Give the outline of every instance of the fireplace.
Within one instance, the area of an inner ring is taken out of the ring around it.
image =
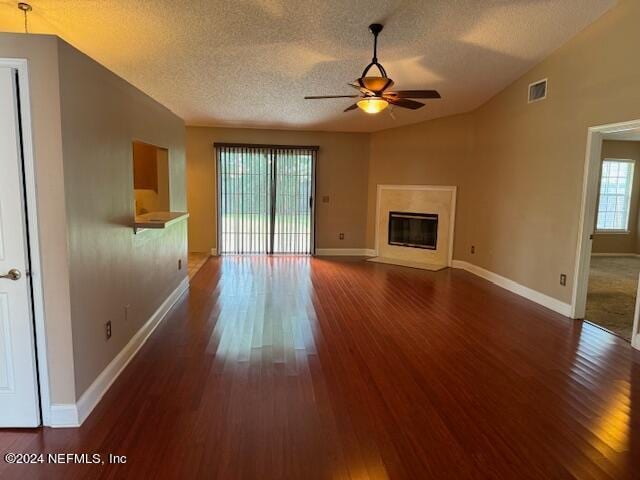
[[[388,241],[389,245],[435,250],[437,246],[438,214],[431,214],[404,212],[390,211],[389,216]]]

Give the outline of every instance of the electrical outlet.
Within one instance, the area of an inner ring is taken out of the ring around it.
[[[330,199],[331,198],[327,195],[323,196],[322,197],[322,203],[329,203]]]
[[[339,233],[339,238],[340,240],[344,240],[345,236],[344,233]]]
[[[472,245],[470,250],[471,252],[471,254],[475,254],[475,247],[476,246]]]
[[[566,286],[567,279],[567,275],[565,274],[561,274],[560,277],[560,285],[562,286]]]
[[[178,270],[181,270],[182,268],[182,259],[178,259]]]
[[[108,340],[111,338],[112,332],[112,325],[111,321],[107,321],[105,325],[105,330],[106,340]]]

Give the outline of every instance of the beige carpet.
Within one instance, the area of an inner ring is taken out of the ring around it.
[[[420,269],[432,271],[439,271],[448,267],[445,265],[439,265],[429,264],[418,262],[406,260],[395,259],[383,257],[373,257],[366,260],[370,262],[388,264]]]
[[[640,270],[640,258],[631,256],[627,257],[604,257],[594,256],[591,260],[591,266],[588,290],[586,314],[586,319],[603,327],[630,341],[635,307],[635,301],[638,283],[638,277]]]

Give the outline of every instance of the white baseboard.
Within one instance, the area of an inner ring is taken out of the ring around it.
[[[184,278],[179,285],[167,298],[120,352],[100,374],[78,400],[76,404],[52,405],[50,416],[50,427],[79,427],[89,415],[120,374],[141,348],[171,308],[189,287],[188,278]]]
[[[355,248],[316,248],[316,256],[375,256],[375,250],[371,249]]]
[[[47,426],[59,428],[70,427],[78,427],[80,423],[78,419],[78,412],[76,404],[52,404],[50,408],[49,417]]]
[[[377,255],[374,249],[350,248],[317,248],[315,254],[318,256],[368,256],[372,257]],[[212,257],[217,255],[217,249],[212,247],[211,252]]]
[[[542,293],[520,284],[512,280],[465,261],[453,260],[452,267],[465,270],[489,281],[503,288],[541,305],[562,315],[569,317],[571,316],[571,305],[568,304]]]

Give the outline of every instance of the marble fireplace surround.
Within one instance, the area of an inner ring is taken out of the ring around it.
[[[375,245],[376,257],[383,263],[394,263],[394,259],[399,265],[414,266],[420,268],[420,265],[444,268],[452,264],[457,187],[453,186],[407,185],[377,185]],[[388,224],[390,211],[419,213],[438,214],[438,227],[437,248],[433,250],[393,245],[388,245]]]

